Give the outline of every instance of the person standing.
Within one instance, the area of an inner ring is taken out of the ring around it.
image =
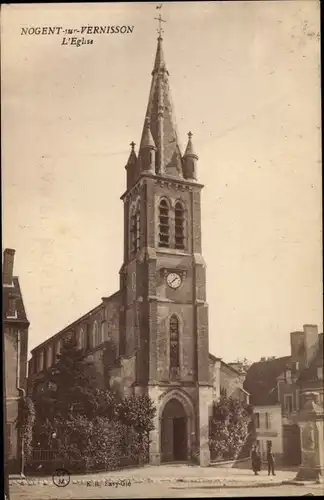
[[[275,476],[275,472],[274,468],[275,466],[275,462],[274,455],[272,451],[272,443],[270,442],[267,447],[267,456],[268,470],[268,474],[269,476],[271,472],[273,476]]]
[[[252,450],[251,457],[252,465],[252,469],[255,475],[259,475],[258,474],[261,469],[261,459],[259,451],[256,445],[253,445]]]

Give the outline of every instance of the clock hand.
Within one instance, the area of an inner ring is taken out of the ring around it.
[[[173,283],[175,282],[178,281],[178,278],[177,277],[175,278],[170,282]]]

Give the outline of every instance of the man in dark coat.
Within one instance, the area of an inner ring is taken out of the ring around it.
[[[260,454],[258,449],[255,444],[252,449],[251,457],[252,465],[252,469],[255,475],[259,475],[258,474],[261,469],[261,459]]]
[[[270,442],[267,447],[267,456],[268,470],[268,474],[269,476],[271,472],[273,476],[275,476],[274,465],[275,467],[275,462],[274,455],[272,451],[272,445]]]

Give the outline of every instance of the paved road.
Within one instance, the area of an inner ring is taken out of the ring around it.
[[[310,493],[316,496],[320,496],[324,493],[323,487],[313,486],[277,485],[265,487],[246,487],[242,488],[226,487],[217,487],[209,485],[199,487],[193,484],[182,484],[181,486],[169,484],[148,484],[142,483],[129,486],[109,487],[104,486],[98,487],[88,487],[85,485],[69,485],[65,487],[57,487],[53,485],[41,486],[43,485],[25,486],[16,485],[11,487],[11,500],[60,500],[71,499],[80,500],[91,499],[136,498],[171,498],[198,497],[202,498],[233,497],[282,496],[300,496]]]

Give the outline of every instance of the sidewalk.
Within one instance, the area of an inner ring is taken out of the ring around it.
[[[194,483],[200,486],[205,485],[224,487],[246,487],[273,486],[283,484],[283,482],[290,481],[295,477],[296,472],[289,470],[278,470],[275,476],[268,476],[267,472],[263,471],[256,477],[250,469],[220,468],[210,467],[204,468],[197,466],[193,466],[173,464],[172,465],[150,466],[148,465],[141,468],[131,469],[84,475],[72,475],[70,479],[70,484],[97,485],[104,485],[108,482],[115,483],[124,481],[128,481],[132,484],[147,483],[159,484],[164,483],[192,484]],[[41,478],[31,477],[24,480],[11,480],[9,485],[37,485],[35,484],[48,485],[53,484],[52,477]]]

